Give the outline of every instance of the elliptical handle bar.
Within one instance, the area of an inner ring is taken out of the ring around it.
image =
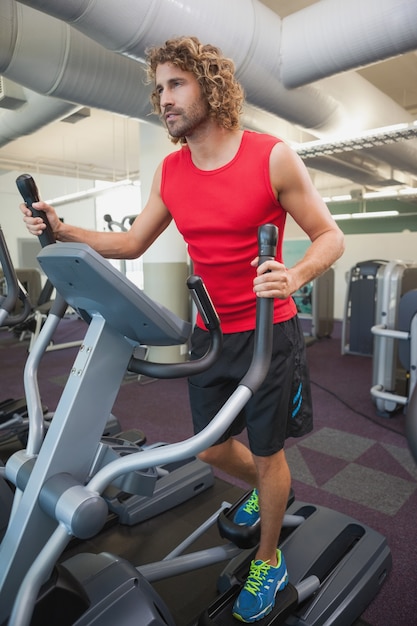
[[[187,281],[187,285],[205,325],[208,330],[215,330],[220,328],[220,321],[211,299],[201,278],[195,275],[191,275]]]
[[[32,205],[35,202],[39,202],[40,198],[36,183],[30,174],[20,174],[16,180],[16,184],[21,195],[26,205],[31,211],[33,216],[41,218],[46,225],[46,228],[39,237],[42,248],[56,242],[53,232],[45,212],[34,208]]]
[[[166,379],[188,377],[206,370],[213,365],[219,356],[223,345],[223,337],[219,318],[216,312],[213,304],[202,280],[199,276],[191,275],[187,281],[187,285],[206,327],[210,334],[211,342],[207,352],[199,359],[184,362],[165,364],[146,361],[132,357],[129,363],[128,369],[134,373],[143,374],[153,378]]]

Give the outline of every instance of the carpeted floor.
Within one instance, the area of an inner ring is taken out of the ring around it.
[[[376,626],[412,626],[416,623],[417,605],[415,559],[415,523],[417,516],[417,469],[409,452],[404,433],[404,416],[399,414],[389,419],[378,417],[369,392],[372,376],[372,360],[368,357],[341,354],[337,328],[332,338],[320,339],[308,348],[315,414],[315,428],[311,434],[301,439],[287,441],[287,455],[291,470],[296,498],[305,502],[311,502],[346,513],[386,536],[393,558],[392,571],[378,594],[363,613],[361,622]],[[113,410],[124,429],[139,428],[145,432],[149,441],[177,441],[191,435],[191,422],[185,381],[157,381],[127,377],[122,385]],[[26,344],[17,342],[11,333],[0,331],[1,383],[0,400],[23,395],[22,373],[26,356]],[[75,349],[48,352],[42,361],[40,375],[42,400],[53,412],[76,353]],[[76,319],[64,321],[59,331],[58,342],[82,337],[85,329],[84,323]],[[217,473],[221,487],[230,480],[227,476]],[[245,485],[230,481],[240,491]],[[7,454],[7,447],[3,447],[2,458]],[[178,626],[186,626],[187,622],[180,621]]]

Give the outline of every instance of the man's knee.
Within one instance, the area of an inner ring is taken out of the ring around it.
[[[272,470],[274,471],[287,470],[288,466],[285,453],[282,448],[281,450],[269,456],[254,456],[255,463],[257,467],[259,473],[262,477],[263,474]]]
[[[211,456],[208,450],[204,450],[204,451],[198,454],[197,457],[200,460],[206,463],[211,464],[212,464],[211,460]]]
[[[220,459],[224,459],[228,452],[229,446],[229,440],[220,444],[214,445],[203,451],[197,455],[200,460],[211,465],[216,466]]]

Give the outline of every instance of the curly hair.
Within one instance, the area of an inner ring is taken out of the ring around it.
[[[154,82],[157,66],[168,62],[173,64],[182,70],[193,73],[200,85],[209,107],[209,115],[215,119],[220,126],[233,131],[240,127],[240,115],[242,111],[244,96],[243,88],[235,77],[235,66],[232,60],[224,57],[219,48],[211,45],[203,45],[195,36],[168,39],[163,46],[146,49],[147,75],[148,83]],[[161,115],[160,97],[155,88],[150,96],[154,114]],[[185,142],[185,138],[171,138],[172,143]]]

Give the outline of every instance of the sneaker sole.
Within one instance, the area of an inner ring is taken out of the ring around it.
[[[272,610],[275,604],[275,600],[274,603],[271,605],[269,607],[259,614],[253,617],[245,619],[237,613],[232,613],[233,617],[244,623],[253,623],[257,621],[259,621],[268,615]]]
[[[255,616],[245,619],[240,615],[234,612],[232,613],[233,617],[242,622],[247,623],[253,623],[262,619],[267,616],[271,612],[275,605],[276,596],[278,592],[283,590],[287,586],[288,582],[288,573],[286,572],[284,576],[278,583],[276,591],[274,597],[273,602],[265,609],[261,612]]]

